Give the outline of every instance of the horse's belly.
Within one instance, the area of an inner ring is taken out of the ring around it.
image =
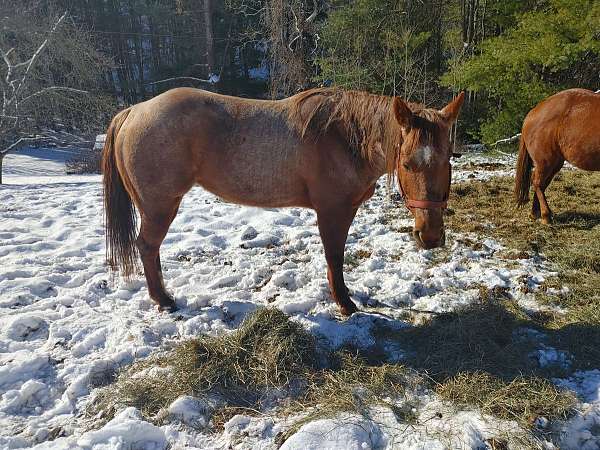
[[[578,146],[574,148],[570,148],[565,155],[567,161],[568,161],[576,167],[583,170],[594,171],[600,171],[600,141],[596,145],[590,145]]]
[[[234,203],[252,206],[267,207],[310,206],[307,196],[307,190],[304,182],[297,171],[284,166],[280,167],[266,166],[232,161],[223,165],[217,170],[203,170],[203,175],[196,181],[204,188],[225,200]]]
[[[310,206],[307,196],[299,190],[291,189],[286,189],[284,185],[274,188],[258,183],[252,186],[232,186],[228,185],[210,186],[200,183],[204,188],[226,201],[233,203],[250,206],[265,207],[282,207],[299,206],[306,207]]]
[[[583,170],[590,171],[600,171],[600,152],[597,152],[594,159],[576,159],[570,162],[576,167]]]

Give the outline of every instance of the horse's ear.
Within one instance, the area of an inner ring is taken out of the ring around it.
[[[454,122],[457,118],[464,100],[464,90],[447,105],[440,111],[441,114],[445,119],[450,124]]]
[[[395,117],[400,126],[404,128],[410,128],[412,121],[413,114],[409,107],[403,100],[398,97],[395,97],[393,103],[393,108]]]

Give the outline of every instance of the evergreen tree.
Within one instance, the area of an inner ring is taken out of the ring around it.
[[[478,131],[474,129],[474,135],[489,143],[503,137],[517,133],[527,112],[542,99],[558,91],[572,87],[598,89],[600,81],[600,3],[592,0],[552,0],[544,8],[517,16],[517,25],[499,36],[486,39],[482,44],[480,53],[455,65],[442,78],[442,83],[447,86],[457,85],[478,93],[481,115]]]
[[[319,74],[316,80],[321,83],[331,83],[348,88],[367,90],[377,93],[391,95],[400,95],[408,99],[423,101],[431,87],[431,81],[434,76],[431,62],[434,53],[427,45],[434,35],[432,24],[437,19],[431,16],[425,21],[423,9],[415,10],[410,7],[411,2],[400,2],[392,0],[336,1],[320,34],[324,50],[321,57],[317,59]]]

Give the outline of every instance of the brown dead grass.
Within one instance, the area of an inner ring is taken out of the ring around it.
[[[494,178],[488,181],[456,184],[453,188],[451,203],[455,214],[450,215],[447,220],[449,229],[464,233],[484,233],[497,239],[507,247],[514,257],[544,257],[559,274],[555,278],[547,281],[535,298],[541,303],[558,305],[566,309],[566,314],[543,314],[531,317],[541,328],[553,331],[554,343],[576,355],[575,364],[579,368],[600,367],[600,173],[588,173],[577,170],[563,170],[555,179],[547,190],[548,201],[554,213],[554,224],[549,226],[533,221],[528,214],[530,206],[520,209],[514,206],[512,199],[513,180],[506,178]]]
[[[379,404],[385,404],[400,411],[395,401],[382,399],[397,399],[403,397],[404,389],[412,380],[404,366],[384,364],[372,365],[364,358],[348,350],[331,353],[324,350],[307,330],[277,309],[261,309],[249,316],[239,329],[219,337],[203,337],[182,342],[170,351],[137,363],[120,373],[114,383],[100,391],[86,413],[95,427],[111,419],[117,411],[127,406],[137,407],[148,420],[159,422],[166,417],[166,408],[181,395],[192,395],[211,405],[210,415],[213,429],[220,429],[227,420],[237,414],[253,415],[275,408],[285,414],[294,414],[311,411],[298,426],[307,421],[321,417],[332,417],[341,412],[354,412],[367,415],[369,407]],[[408,413],[402,418],[409,420]]]

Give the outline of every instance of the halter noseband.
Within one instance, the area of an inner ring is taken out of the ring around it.
[[[404,191],[404,190],[400,179],[398,175],[398,184],[401,197],[405,205],[408,209],[412,208],[423,209],[446,209],[447,207],[448,198],[447,194],[445,199],[441,201],[425,200],[409,199]],[[448,193],[450,189],[450,186],[448,186]]]
[[[407,208],[430,209],[447,209],[447,200],[439,201],[421,200],[409,199],[403,196],[404,203]]]

